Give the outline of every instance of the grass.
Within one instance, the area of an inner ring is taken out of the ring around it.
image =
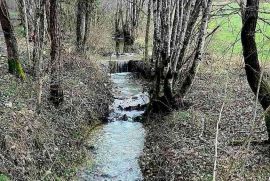
[[[17,18],[18,16],[18,12],[16,11],[10,11],[10,17],[13,18]]]
[[[240,14],[240,7],[236,3],[232,3],[222,8],[224,9],[218,12],[219,16],[213,17],[209,25],[209,31],[213,30],[215,27],[220,26],[217,32],[213,35],[212,40],[209,46],[210,53],[211,51],[218,55],[223,55],[232,53],[234,55],[238,55],[242,53],[242,48],[240,36],[241,32],[242,24],[242,20]],[[268,60],[270,54],[269,49],[270,41],[269,36],[270,38],[270,26],[265,23],[260,19],[258,22],[256,38],[259,56],[261,60]],[[261,3],[260,7],[260,11],[259,18],[270,19],[270,14],[266,14],[262,13],[270,9],[270,3]],[[221,15],[223,14],[230,14],[228,15]]]
[[[0,181],[9,181],[9,178],[6,176],[2,174],[0,174]]]

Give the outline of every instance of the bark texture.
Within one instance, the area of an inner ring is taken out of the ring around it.
[[[265,115],[265,119],[267,128],[268,136],[270,133],[270,113],[269,109],[270,103],[270,87],[265,79],[259,63],[258,54],[255,37],[258,17],[259,7],[259,0],[247,0],[245,9],[243,15],[243,25],[241,35],[242,44],[243,48],[243,55],[244,57],[246,74],[248,82],[254,94],[258,95],[258,99],[262,106],[265,111],[266,109]]]
[[[51,48],[51,73],[50,94],[50,99],[52,102],[56,107],[60,105],[63,102],[64,98],[63,91],[61,85],[61,80],[60,76],[62,67],[61,62],[61,58],[60,54],[61,50],[60,43],[59,19],[58,8],[58,0],[50,0],[50,23],[49,28],[50,28]]]
[[[13,25],[11,23],[10,16],[8,11],[7,4],[5,0],[0,0],[0,20],[1,24],[4,34],[8,57],[9,73],[16,75],[22,79],[25,79],[25,74],[19,60],[18,47],[16,37],[15,37]]]
[[[82,47],[83,45],[83,39],[85,28],[85,16],[86,10],[84,0],[78,0],[77,9],[77,26],[76,30],[77,38],[77,47],[78,51],[80,51],[84,48]]]
[[[36,1],[32,0],[16,0],[20,19],[21,20],[21,24],[24,28],[25,32],[25,34],[29,34],[29,39],[30,41],[33,39],[31,39],[34,33],[34,25],[33,27],[34,21],[34,17],[35,7]]]
[[[154,38],[153,59],[155,62],[156,83],[153,91],[152,102],[154,104],[164,104],[163,108],[169,110],[182,106],[182,100],[192,84],[199,62],[203,59],[206,35],[207,33],[207,27],[210,16],[209,17],[212,7],[212,0],[203,1],[199,0],[185,0],[181,1],[175,0],[153,0],[154,18]]]
[[[124,46],[123,51],[126,52],[131,52],[136,39],[137,31],[141,14],[142,11],[144,6],[145,0],[117,0],[117,9],[115,18],[116,20],[115,37],[116,41],[118,41],[123,40]]]
[[[145,42],[145,48],[144,55],[145,53],[144,58],[147,63],[149,60],[149,40],[150,32],[151,18],[151,14],[152,8],[151,10],[152,5],[150,4],[152,4],[152,0],[149,0],[148,4],[147,13],[147,20],[146,27]]]
[[[90,24],[92,17],[92,13],[91,13],[94,9],[95,0],[78,0],[77,5],[77,23],[76,27],[77,45],[77,50],[80,52],[85,52],[86,48],[86,45],[89,33],[90,28]]]

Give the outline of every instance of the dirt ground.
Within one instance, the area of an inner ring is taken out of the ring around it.
[[[260,105],[255,106],[255,97],[251,91],[247,83],[243,66],[240,59],[225,60],[224,58],[212,57],[201,65],[191,90],[184,99],[193,105],[187,110],[176,111],[168,115],[151,117],[144,123],[147,130],[147,136],[145,145],[144,154],[141,158],[141,166],[146,180],[160,181],[165,180],[212,180],[215,154],[215,140],[217,123],[221,114],[221,118],[219,126],[218,143],[217,172],[217,180],[268,180],[270,176],[270,158],[269,145],[251,144],[249,147],[248,140],[252,140],[261,141],[267,139],[266,129],[263,118],[263,112]],[[220,111],[224,102],[224,110]]]
[[[62,73],[62,84],[64,92],[64,104],[57,109],[52,106],[48,100],[50,79],[46,73],[49,59],[46,55],[43,65],[44,71],[42,97],[41,113],[37,115],[36,108],[37,82],[29,75],[24,83],[8,73],[7,62],[5,57],[0,58],[0,152],[0,175],[3,174],[14,180],[70,180],[77,171],[77,166],[86,160],[87,147],[84,144],[89,132],[95,125],[100,124],[109,111],[109,105],[111,101],[110,84],[109,79],[104,72],[101,72],[97,64],[89,60],[82,58],[75,54],[63,54],[64,65],[64,70]]]

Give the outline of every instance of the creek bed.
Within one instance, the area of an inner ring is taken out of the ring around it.
[[[83,173],[80,173],[79,180],[100,181],[138,181],[143,179],[141,171],[138,162],[138,160],[143,151],[145,136],[145,131],[142,124],[133,120],[135,119],[143,114],[145,105],[149,102],[148,94],[143,92],[143,87],[140,80],[134,78],[135,73],[127,72],[123,72],[119,73],[115,73],[111,74],[111,79],[114,85],[113,91],[114,97],[114,101],[110,108],[111,112],[108,118],[108,123],[98,128],[91,134],[91,138],[88,143],[93,161],[88,168],[83,169]]]

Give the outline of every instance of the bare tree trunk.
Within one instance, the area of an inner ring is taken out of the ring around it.
[[[201,26],[200,28],[200,32],[199,36],[198,43],[196,50],[195,56],[191,67],[187,73],[187,75],[183,82],[180,92],[180,96],[183,97],[187,92],[191,86],[196,74],[198,66],[203,57],[205,45],[206,35],[207,31],[207,27],[211,10],[212,8],[212,0],[208,0],[208,4],[207,2],[206,6],[203,2],[203,9],[204,9]]]
[[[89,36],[90,30],[91,21],[93,17],[93,12],[95,9],[95,0],[88,0],[90,1],[86,1],[85,4],[86,9],[85,16],[85,28],[82,46],[83,46],[83,50],[85,53],[87,46],[86,48],[87,44],[87,41]]]
[[[86,10],[85,15],[85,23],[84,34],[82,44],[83,52],[87,51],[86,50],[86,45],[89,33],[90,18],[91,4],[93,3],[89,2],[86,2],[85,4],[86,8],[85,6]]]
[[[117,39],[116,41],[115,44],[116,42],[115,48],[116,56],[119,57],[120,55],[120,43]]]
[[[0,0],[0,20],[1,24],[4,34],[7,49],[8,57],[9,73],[14,74],[21,78],[21,79],[25,79],[25,74],[19,60],[18,47],[16,38],[14,33],[14,29],[12,25],[10,20],[10,16],[8,11],[6,1],[4,0]]]
[[[123,30],[123,9],[122,11],[123,5],[123,0],[117,0],[117,7],[115,15],[115,34],[114,32],[115,36],[115,48],[116,56],[119,57],[120,55],[120,47],[121,39],[124,39]]]
[[[25,15],[24,9],[24,5],[23,0],[16,0],[18,12],[19,12],[19,16],[21,23],[20,25],[22,25],[24,29],[25,30],[26,30]]]
[[[45,33],[45,10],[46,0],[38,0],[36,3],[36,5],[35,10],[36,8],[35,18],[34,22],[35,22],[34,32],[36,36],[35,37],[34,42],[33,55],[33,65],[32,70],[33,68],[33,73],[37,81],[37,86],[36,84],[37,90],[37,110],[38,114],[41,110],[40,107],[41,103],[42,91],[42,70],[41,65],[43,61],[43,52],[42,54],[43,49]]]
[[[21,25],[23,26],[25,33],[25,35],[28,34],[30,35],[28,37],[31,42],[31,37],[33,34],[34,28],[33,30],[34,13],[35,10],[34,5],[36,2],[37,1],[29,0],[16,0],[18,9],[19,15],[21,21]]]
[[[56,107],[60,105],[63,101],[64,100],[63,91],[61,85],[61,81],[60,76],[62,65],[61,66],[61,61],[60,50],[61,52],[60,41],[59,19],[58,8],[58,0],[50,0],[50,26],[51,48],[51,73],[50,94],[50,99],[52,102]]]
[[[86,6],[85,0],[78,0],[77,9],[77,26],[76,30],[77,40],[77,50],[80,52],[82,52],[84,48],[83,45],[83,38],[85,33],[86,21],[86,9],[85,4]]]
[[[152,98],[153,100],[157,100],[159,98],[161,83],[161,74],[162,74],[159,67],[160,61],[160,44],[161,40],[160,29],[160,18],[159,20],[160,12],[160,4],[158,0],[153,0],[153,9],[154,27],[154,43],[153,54],[153,58],[155,61],[155,85]]]
[[[145,53],[144,57],[145,61],[147,61],[148,63],[149,59],[149,36],[150,32],[151,16],[151,4],[152,0],[149,0],[148,4],[147,17],[146,31],[145,40],[145,50],[144,54]]]
[[[26,0],[22,0],[23,2],[24,19],[24,21],[27,26],[25,26],[26,38],[27,49],[27,53],[28,63],[30,64],[31,61],[29,60],[31,59],[30,56],[29,40],[29,25],[27,13],[27,7],[25,1]]]
[[[145,0],[132,0],[126,1],[120,0],[120,3],[119,1],[117,2],[118,6],[117,7],[117,11],[116,15],[118,15],[119,21],[121,17],[122,19],[121,25],[120,23],[119,25],[119,29],[121,29],[121,37],[123,37],[124,43],[124,52],[130,52],[135,42],[136,36],[140,18],[140,15],[144,5]],[[123,11],[125,11],[125,15],[123,15]]]
[[[270,135],[270,113],[269,109],[270,103],[270,87],[266,80],[265,80],[263,76],[260,83],[260,78],[262,73],[258,58],[258,53],[255,38],[259,7],[259,0],[247,0],[245,11],[244,10],[243,25],[241,35],[242,44],[243,48],[243,53],[245,64],[245,68],[248,82],[254,94],[257,95],[258,90],[258,99],[266,113],[265,118],[268,135]],[[268,143],[270,140],[268,137]]]
[[[188,24],[185,36],[183,43],[182,49],[181,49],[178,62],[178,65],[176,65],[176,69],[180,71],[176,72],[173,72],[173,84],[174,84],[178,77],[181,72],[181,67],[182,67],[185,62],[184,61],[185,56],[188,49],[188,48],[192,34],[193,30],[194,30],[194,26],[198,19],[199,18],[200,8],[197,8],[195,7],[191,15],[192,18],[190,20]],[[200,6],[200,0],[196,0],[195,6]]]
[[[173,0],[153,0],[154,18],[154,39],[153,58],[155,62],[155,74],[156,81],[153,93],[152,102],[157,111],[164,111],[174,109],[181,106],[183,97],[191,85],[196,74],[197,67],[202,59],[204,52],[207,27],[212,5],[212,0],[200,1],[202,0],[185,0],[181,1]],[[163,86],[163,94],[159,95],[161,92]],[[177,76],[179,71],[181,75]],[[192,43],[192,47],[188,45]],[[182,70],[186,70],[184,74]],[[193,37],[191,41],[189,40]]]

